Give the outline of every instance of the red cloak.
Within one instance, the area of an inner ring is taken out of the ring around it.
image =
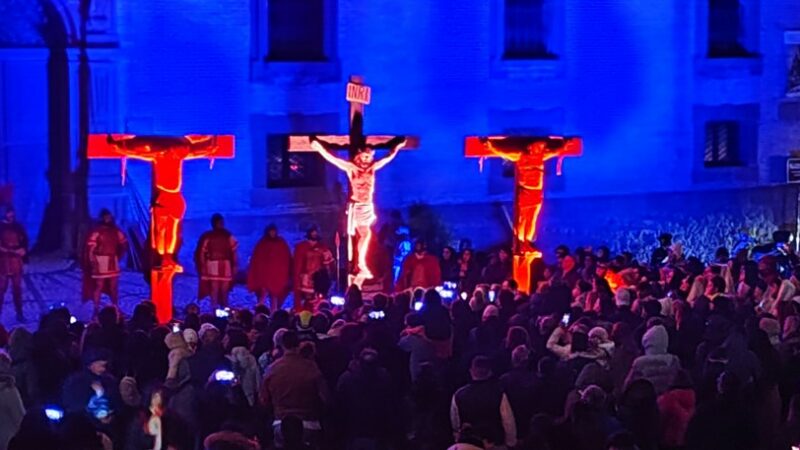
[[[264,237],[257,244],[253,252],[249,265],[247,281],[248,289],[252,292],[264,291],[279,299],[285,298],[288,294],[289,290],[291,263],[291,253],[290,248],[286,241],[280,237],[272,238]]]
[[[427,289],[441,285],[442,281],[441,276],[441,271],[438,258],[428,253],[419,258],[415,253],[411,253],[404,260],[400,275],[398,279],[396,287],[398,291],[410,288],[415,288],[419,287]]]

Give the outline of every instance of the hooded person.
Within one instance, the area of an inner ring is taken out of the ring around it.
[[[0,349],[0,450],[6,450],[8,444],[12,437],[18,432],[25,414],[25,409],[19,392],[16,387],[11,368],[11,360],[8,354]]]
[[[649,380],[653,385],[658,396],[667,390],[680,369],[680,362],[677,356],[668,353],[669,337],[666,328],[662,325],[655,325],[646,331],[642,339],[642,346],[644,350],[644,354],[635,359],[626,380],[626,385],[640,379]]]
[[[33,336],[25,327],[17,327],[10,333],[9,338],[8,350],[11,360],[11,372],[14,377],[16,385],[20,393],[25,404],[32,404],[38,396],[38,385],[36,367],[33,360]]]
[[[247,279],[248,289],[256,294],[259,304],[264,303],[265,298],[269,295],[271,308],[273,312],[282,307],[284,299],[288,296],[291,277],[291,250],[286,240],[279,236],[277,227],[271,223],[266,229],[264,235],[256,245],[251,256]]]
[[[100,348],[89,348],[84,350],[82,357],[84,370],[74,373],[63,383],[62,398],[62,407],[66,413],[89,413],[96,419],[106,421],[112,417],[122,403],[119,397],[119,384],[108,370],[108,365],[111,355],[107,350]]]
[[[254,407],[258,399],[261,378],[260,369],[255,358],[246,347],[234,347],[231,352],[230,359],[232,360],[234,372],[235,372],[249,405]]]
[[[194,387],[192,381],[190,361],[192,354],[183,338],[182,333],[169,333],[164,337],[164,342],[169,350],[168,359],[168,371],[164,386],[170,393],[167,407],[169,411],[173,412],[176,422],[180,424],[187,433],[194,433],[197,429],[197,405]]]
[[[349,364],[347,369],[339,378],[336,390],[337,403],[344,421],[344,433],[350,449],[357,442],[369,442],[374,445],[390,441],[394,432],[398,429],[396,410],[400,405],[400,399],[388,371],[379,365],[379,354],[375,349],[366,347]]]

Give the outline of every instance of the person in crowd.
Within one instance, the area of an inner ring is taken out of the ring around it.
[[[20,393],[15,384],[15,380],[12,371],[11,360],[8,354],[0,349],[0,450],[6,450],[9,442],[18,432],[25,414],[25,410]]]
[[[107,350],[90,348],[83,351],[82,359],[84,370],[74,373],[63,382],[63,390],[61,402],[65,413],[87,414],[100,423],[109,424],[120,410],[121,402],[119,395],[119,383],[111,374],[108,367],[111,356]]]
[[[656,325],[647,330],[642,339],[642,347],[645,353],[634,360],[626,381],[626,385],[641,378],[650,382],[658,395],[665,393],[681,369],[679,358],[675,355],[668,353],[669,337],[666,328],[662,325]]]
[[[482,282],[490,284],[500,284],[512,277],[512,263],[511,252],[506,248],[502,248],[497,251],[497,253],[492,255],[489,262],[483,271]]]
[[[198,286],[198,299],[210,297],[212,304],[221,307],[226,307],[228,303],[228,297],[238,270],[238,258],[237,254],[238,242],[230,231],[226,229],[223,216],[217,213],[211,217],[211,230],[203,233],[198,241],[195,251],[195,261],[200,279]]]
[[[459,291],[470,292],[474,290],[481,278],[481,270],[477,262],[474,258],[474,253],[472,249],[467,248],[462,251],[458,261],[458,283]]]
[[[291,277],[291,250],[285,239],[279,235],[277,227],[271,223],[267,228],[263,237],[259,240],[254,249],[250,260],[247,277],[248,289],[256,294],[258,303],[263,304],[267,295],[270,300],[270,308],[273,313],[283,306],[284,299],[288,296]]]
[[[281,422],[285,417],[292,416],[302,419],[305,439],[308,442],[320,442],[322,429],[321,421],[323,417],[324,407],[331,402],[331,395],[324,378],[316,363],[300,354],[300,342],[296,332],[289,330],[283,334],[281,345],[284,351],[283,355],[270,365],[267,369],[260,393],[261,403],[270,406],[275,418],[276,444],[280,446],[283,441],[281,434]]]
[[[400,430],[396,412],[401,405],[391,376],[387,370],[380,366],[378,350],[366,346],[351,362],[346,372],[340,376],[336,390],[337,406],[344,423],[344,434],[347,448],[391,448],[397,441],[397,436]]]
[[[484,356],[479,355],[472,359],[470,370],[471,383],[455,392],[452,399],[450,416],[453,433],[458,434],[462,429],[462,425],[468,424],[474,428],[483,429],[487,432],[491,442],[502,443],[511,448],[515,447],[517,440],[517,435],[515,418],[507,397],[500,382],[493,378],[491,360]]]
[[[396,290],[402,290],[412,288],[421,288],[426,289],[435,287],[441,285],[442,279],[439,263],[435,255],[428,254],[426,243],[420,240],[415,243],[414,252],[408,255],[403,262],[400,274],[396,284]]]
[[[27,256],[29,242],[27,234],[24,228],[16,219],[16,214],[13,207],[6,207],[4,220],[0,224],[0,312],[1,312],[6,291],[11,287],[12,298],[18,322],[24,322],[24,316],[22,306],[22,282],[24,262]]]
[[[659,265],[642,264],[631,254],[614,255],[602,248],[595,259],[589,249],[560,247],[555,261],[537,260],[538,290],[531,295],[518,291],[514,279],[502,279],[502,285],[479,285],[446,299],[434,288],[372,294],[351,286],[342,305],[334,304],[314,286],[314,301],[298,311],[270,310],[265,304],[231,309],[227,319],[204,313],[196,303],[177,309],[181,322],[158,326],[153,303],[145,300],[129,310],[106,307],[85,323],[71,323],[72,312],[59,305],[44,313],[36,329],[16,328],[0,338],[11,357],[7,371],[0,351],[0,395],[0,415],[9,410],[13,420],[0,419],[0,437],[8,437],[8,448],[101,449],[103,442],[125,450],[267,448],[314,450],[362,449],[501,449],[516,443],[516,449],[780,449],[799,445],[800,313],[794,302],[800,271],[780,271],[773,255],[750,260],[741,252],[724,268],[716,257],[706,263],[673,244]],[[447,264],[435,261],[436,270],[445,276]],[[479,274],[487,267],[479,257],[474,259]],[[578,274],[573,287],[566,284],[573,270]],[[14,376],[15,396],[7,373]]]
[[[442,280],[445,282],[459,283],[459,260],[453,247],[447,246],[442,249],[440,261],[440,269],[442,276]]]

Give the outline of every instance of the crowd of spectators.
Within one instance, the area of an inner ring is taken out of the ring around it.
[[[636,262],[629,254],[612,257],[607,250],[557,248],[555,264],[534,266],[534,293],[521,293],[511,276],[510,252],[500,251],[481,267],[468,249],[459,255],[450,247],[439,261],[444,287],[405,290],[364,299],[359,289],[351,286],[341,303],[327,296],[299,311],[271,311],[265,306],[204,312],[191,303],[174,323],[158,325],[153,303],[141,302],[128,316],[108,305],[89,324],[76,320],[64,306],[51,309],[34,332],[20,326],[0,336],[0,449],[229,450],[284,449],[288,450],[517,449],[521,450],[788,449],[800,445],[800,295],[800,271],[784,270],[797,262],[790,251],[749,260],[747,251],[731,257],[721,248],[713,262],[684,257],[674,244],[655,249],[652,261]]]

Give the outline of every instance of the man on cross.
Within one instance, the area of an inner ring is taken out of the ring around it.
[[[115,151],[124,157],[147,161],[153,164],[154,189],[151,209],[153,225],[151,232],[152,245],[162,259],[161,266],[174,268],[176,272],[181,272],[182,268],[175,260],[175,254],[179,239],[179,227],[186,211],[186,202],[181,192],[183,160],[187,160],[213,157],[218,148],[217,137],[212,135],[190,135],[175,137],[120,135],[108,135],[108,143],[112,145]]]
[[[374,159],[374,147],[363,142],[355,148],[356,154],[351,161],[335,156],[327,144],[315,136],[311,136],[310,140],[312,148],[316,151],[327,161],[346,173],[351,186],[351,191],[347,211],[347,232],[349,236],[357,236],[358,240],[357,246],[358,256],[358,277],[370,280],[373,276],[367,265],[367,255],[372,233],[371,227],[377,219],[374,206],[375,173],[393,160],[404,146],[406,142],[405,138],[395,137],[386,144],[392,149],[387,156],[378,160]]]
[[[558,157],[557,174],[561,175],[562,163],[564,158],[568,156],[579,156],[582,151],[582,142],[580,138],[570,138],[552,137],[545,139],[538,138],[516,137],[494,138],[479,138],[489,152],[515,164],[516,172],[516,202],[515,253],[538,253],[533,247],[538,217],[542,207],[544,182],[544,162]]]

